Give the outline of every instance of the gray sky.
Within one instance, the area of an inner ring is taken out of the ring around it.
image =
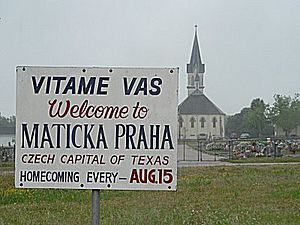
[[[142,1],[138,0],[96,0],[71,0],[67,1],[57,0],[37,1],[27,0],[0,0],[0,112],[6,116],[15,114],[16,85],[15,66],[20,65],[69,66],[122,66],[145,67],[180,67],[180,75],[179,102],[187,96],[186,87],[187,83],[186,64],[189,61],[194,33],[194,25],[198,23],[198,36],[203,61],[206,65],[205,82],[205,94],[227,114],[233,114],[248,106],[253,99],[259,97],[272,105],[274,93],[293,96],[295,92],[300,92],[300,1],[296,0],[186,0],[179,1],[163,0]]]

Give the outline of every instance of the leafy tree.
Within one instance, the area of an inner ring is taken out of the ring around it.
[[[264,103],[263,99],[259,98],[252,100],[250,107],[246,107],[242,109],[240,113],[228,117],[226,125],[226,135],[229,136],[233,133],[237,133],[239,135],[244,132],[248,132],[253,136],[259,137],[262,135],[273,135],[273,130],[272,125],[268,119],[266,115],[266,111],[268,107],[268,105]]]
[[[269,124],[268,120],[267,119],[266,112],[268,105],[264,103],[263,99],[257,98],[251,102],[251,105],[250,109],[245,116],[244,125],[245,128],[253,134],[251,135],[257,136],[255,137],[260,137],[263,133]]]
[[[242,121],[245,121],[246,116],[248,113],[250,109],[246,107],[242,109],[241,112],[234,114],[236,115],[230,116],[228,118],[225,126],[226,132],[226,136],[230,136],[233,133],[237,133],[238,135],[246,131],[245,123]]]
[[[300,102],[299,98],[300,96],[299,94],[295,94],[294,99],[289,96],[281,95],[277,94],[275,95],[274,96],[274,101],[273,106],[269,107],[268,110],[268,115],[269,117],[275,125],[281,127],[285,133],[285,136],[288,137],[293,129],[295,129],[299,124],[300,126]]]

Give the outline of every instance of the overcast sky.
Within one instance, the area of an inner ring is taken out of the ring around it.
[[[0,112],[6,116],[15,114],[16,90],[15,66],[19,65],[60,66],[87,66],[180,67],[179,103],[187,96],[186,88],[187,82],[186,65],[190,58],[194,32],[194,25],[198,24],[198,37],[203,62],[207,65],[204,79],[206,95],[227,114],[231,115],[240,111],[243,107],[248,106],[253,99],[258,97],[272,105],[274,93],[292,96],[300,90],[300,0],[196,0],[192,1],[156,0],[147,1],[115,0],[80,1],[74,0],[65,1],[59,0],[37,1],[25,0],[0,0]]]

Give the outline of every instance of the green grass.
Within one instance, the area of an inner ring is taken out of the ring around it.
[[[300,157],[275,157],[277,158],[271,157],[252,157],[254,158],[236,159],[225,160],[226,162],[237,163],[281,163],[296,162],[300,162]]]
[[[278,166],[241,167],[204,167],[179,169],[178,180],[178,192],[140,191],[101,191],[101,224],[167,224],[174,224],[241,225],[250,225],[255,224],[268,225],[272,224],[285,225],[300,225],[300,165],[276,165]],[[91,224],[91,191],[42,189],[13,189],[13,175],[1,175],[0,180],[0,224],[31,224],[61,224],[66,225]]]
[[[14,167],[14,162],[0,162],[0,168],[9,167],[15,168]]]
[[[14,164],[14,162],[0,162],[0,172],[3,171],[13,171],[15,167]]]

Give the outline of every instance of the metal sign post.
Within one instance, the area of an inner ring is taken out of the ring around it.
[[[92,225],[99,225],[100,223],[100,190],[92,190]]]

